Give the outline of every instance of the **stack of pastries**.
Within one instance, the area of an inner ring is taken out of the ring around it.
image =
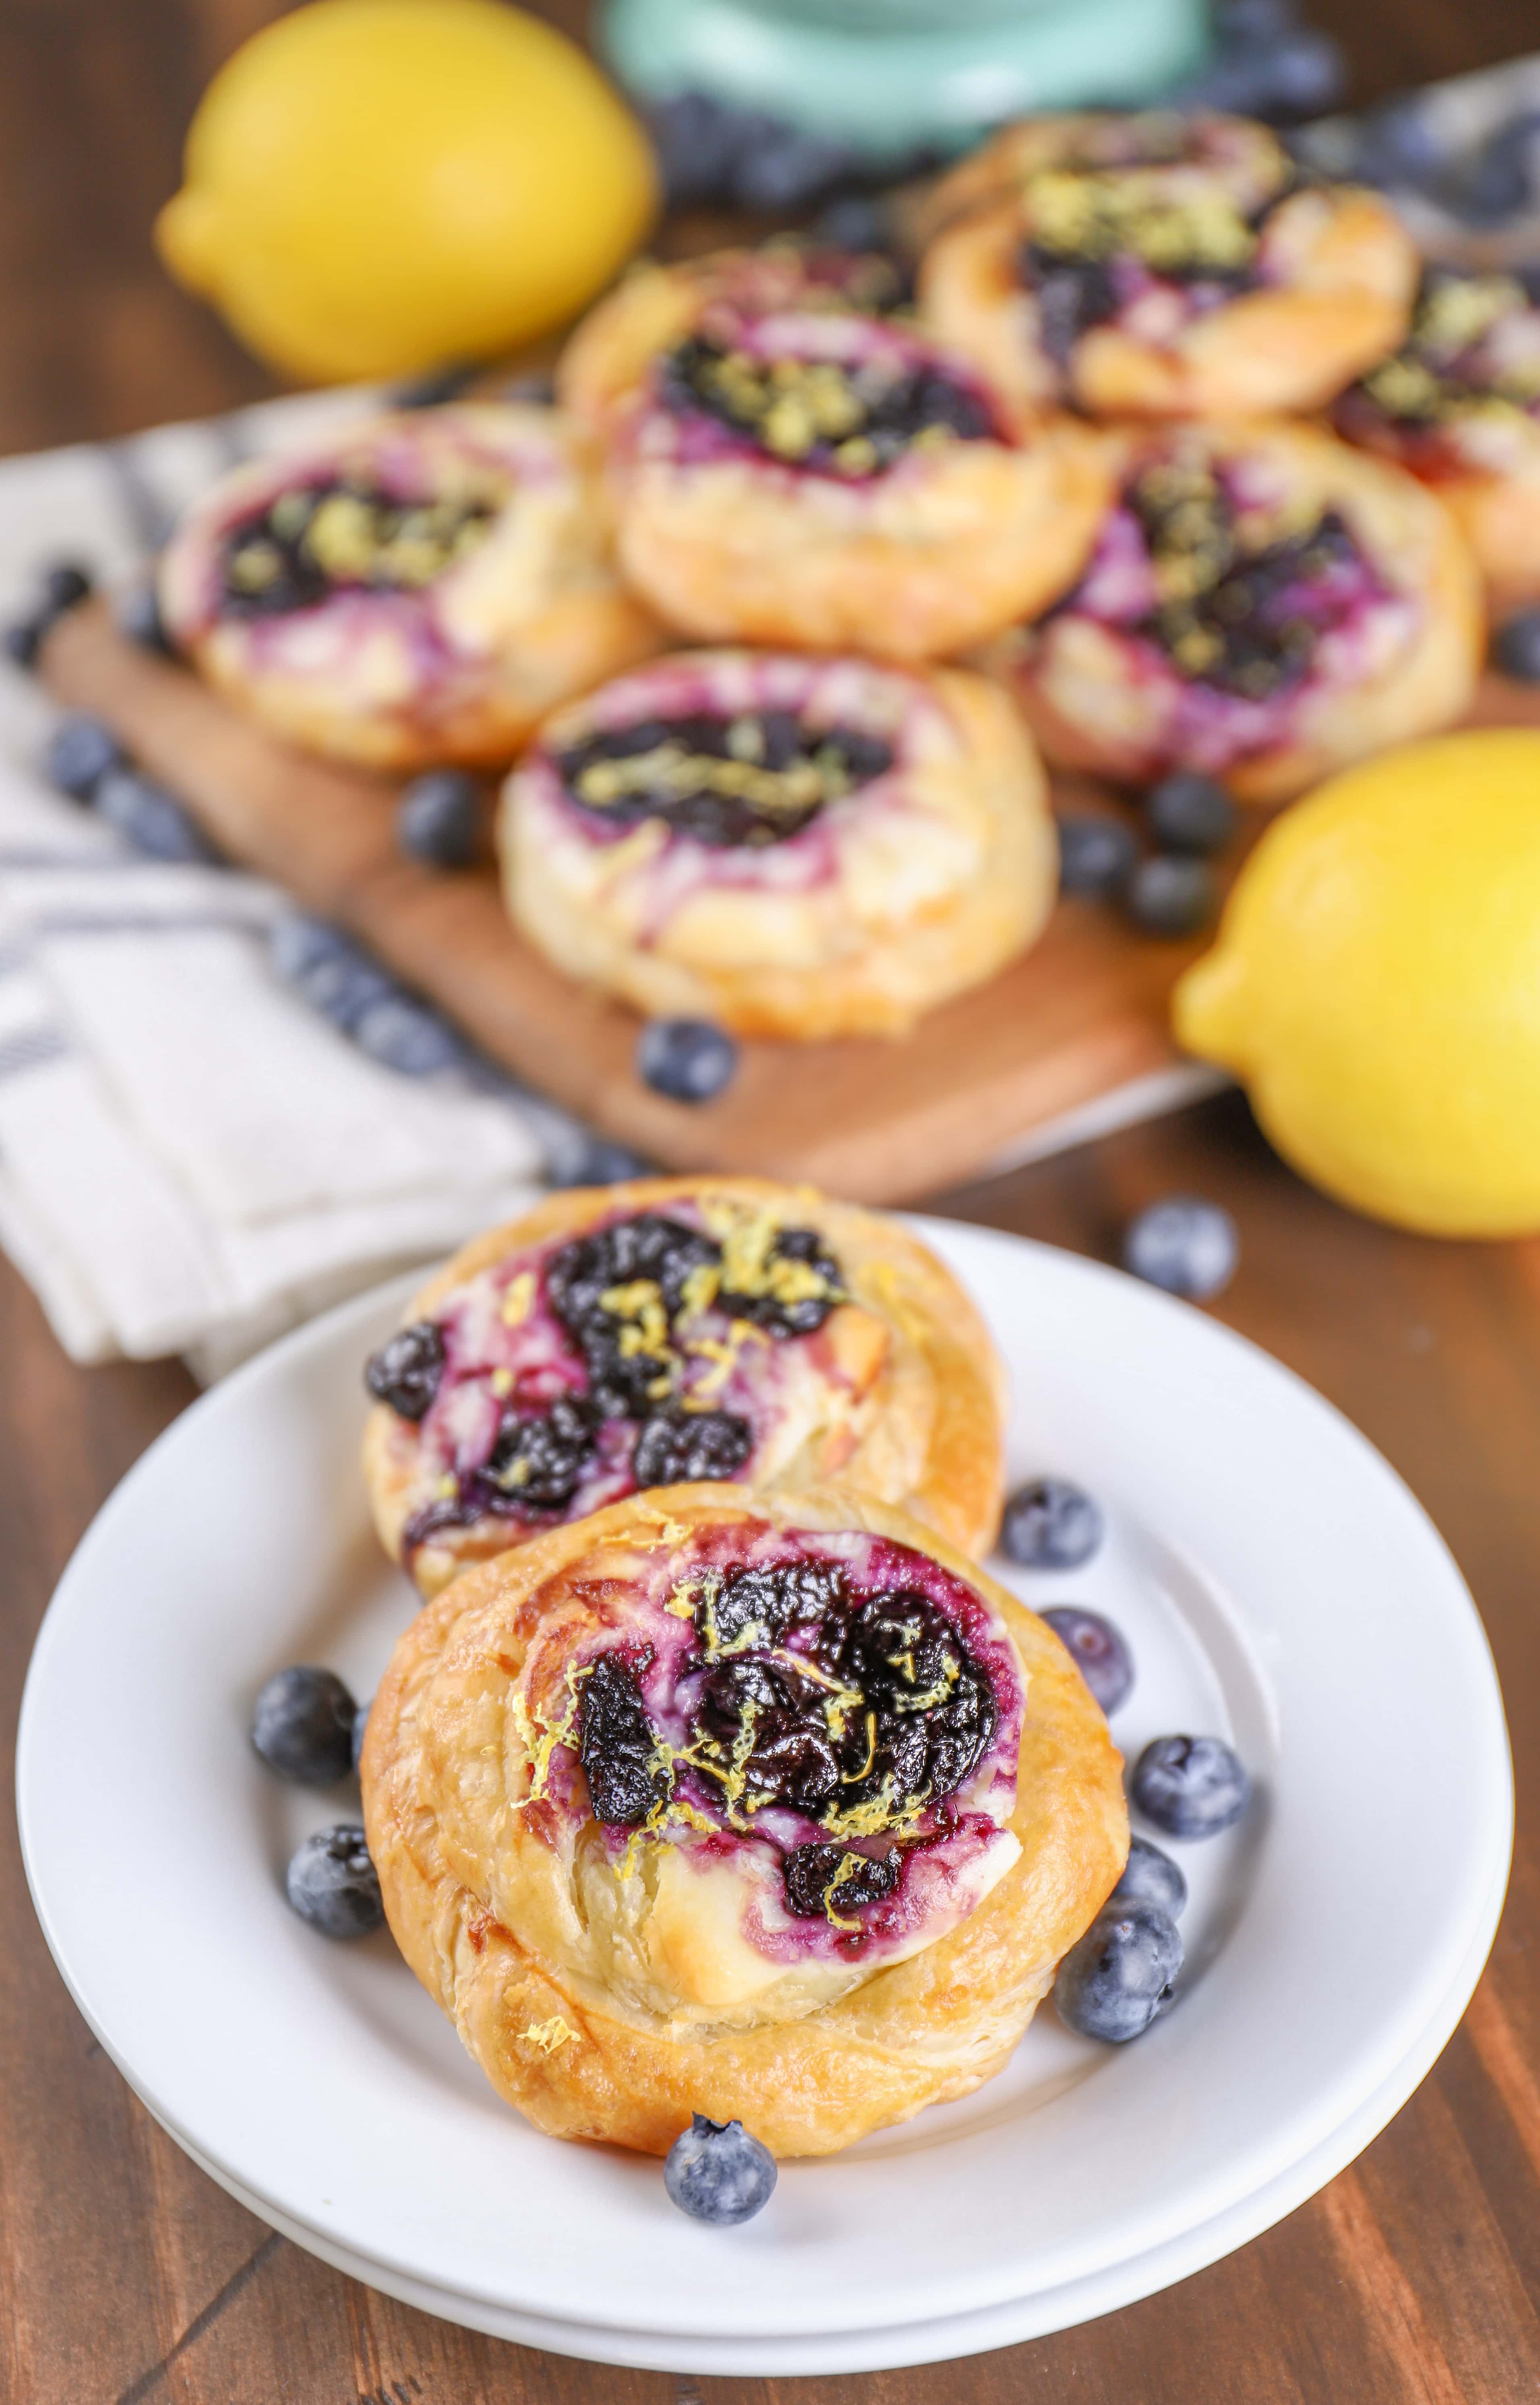
[[[1409,237],[1378,196],[1307,177],[1268,128],[1222,115],[1048,116],[1009,129],[938,183],[924,205],[912,296],[890,261],[787,242],[633,272],[572,333],[550,408],[481,402],[398,415],[229,479],[183,527],[162,567],[163,614],[174,636],[218,684],[294,740],[383,767],[515,761],[500,824],[508,906],[521,931],[564,970],[646,1012],[707,1016],[732,1029],[800,1039],[897,1031],[1029,947],[1052,907],[1057,860],[1040,757],[1136,784],[1184,768],[1221,778],[1242,801],[1282,802],[1337,765],[1462,715],[1483,648],[1483,582],[1503,603],[1540,587],[1540,313],[1505,279],[1420,274]]]
[[[993,2075],[1122,1872],[1129,1843],[1119,1759],[1099,1709],[1057,1637],[978,1567],[999,1517],[1003,1375],[986,1329],[948,1271],[907,1231],[869,1212],[758,1181],[702,1176],[567,1194],[466,1248],[418,1297],[371,1364],[366,1471],[380,1535],[428,1598],[399,1643],[371,1709],[360,1770],[368,1840],[391,1928],[408,1962],[500,2092],[544,2131],[665,2154],[695,2115],[742,2123],[778,2155],[826,2154]]]

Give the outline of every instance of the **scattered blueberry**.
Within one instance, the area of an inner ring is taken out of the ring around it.
[[[1233,1825],[1244,1813],[1251,1793],[1250,1778],[1232,1749],[1219,1739],[1178,1735],[1156,1738],[1141,1752],[1131,1780],[1132,1798],[1143,1815],[1173,1837],[1194,1839],[1214,1835]]]
[[[1525,210],[1534,196],[1534,166],[1536,134],[1540,126],[1540,112],[1526,111],[1499,125],[1475,151],[1437,185],[1436,195],[1445,206],[1466,222],[1482,227],[1500,225]]]
[[[1173,1920],[1180,1918],[1188,1897],[1187,1880],[1176,1862],[1151,1842],[1137,1835],[1131,1836],[1129,1856],[1123,1874],[1112,1891],[1109,1903],[1134,1901],[1151,1904]]]
[[[1237,809],[1223,787],[1212,779],[1192,772],[1178,772],[1159,781],[1145,796],[1145,816],[1152,839],[1165,851],[1199,855],[1221,852],[1230,841],[1236,826]]]
[[[1234,1220],[1222,1207],[1194,1197],[1176,1196],[1153,1203],[1133,1220],[1124,1233],[1123,1265],[1134,1275],[1170,1293],[1193,1300],[1211,1300],[1230,1283],[1238,1261],[1238,1239]]]
[[[817,217],[811,232],[814,244],[852,253],[882,253],[894,245],[895,231],[888,199],[878,193],[845,193],[829,202]]]
[[[1357,177],[1378,186],[1421,188],[1444,169],[1447,154],[1421,97],[1410,95],[1387,102],[1362,120],[1352,171]]]
[[[395,980],[353,945],[345,943],[344,948],[317,958],[293,979],[298,991],[308,1003],[345,1032],[351,1034],[370,1009],[401,994]]]
[[[139,850],[158,859],[179,863],[218,864],[219,855],[177,800],[159,785],[131,767],[116,767],[104,775],[94,791],[94,805],[103,817]]]
[[[1142,1900],[1127,1899],[1109,1903],[1059,1965],[1053,1994],[1060,2018],[1079,2033],[1109,2043],[1124,2043],[1138,2036],[1172,2004],[1175,1980],[1182,1963],[1182,1942],[1172,1920],[1157,1906]]]
[[[121,635],[144,649],[170,656],[175,652],[161,612],[158,593],[154,580],[131,587],[118,598],[114,612],[115,622]]]
[[[651,1021],[643,1028],[636,1051],[637,1074],[647,1085],[671,1099],[691,1104],[703,1104],[717,1095],[731,1080],[738,1063],[738,1048],[729,1034],[711,1022],[687,1019],[668,1019]]]
[[[1523,682],[1540,682],[1540,609],[1529,609],[1508,618],[1497,630],[1491,645],[1491,654],[1494,665],[1505,674]]]
[[[483,810],[481,792],[476,781],[463,770],[445,768],[429,771],[413,779],[403,791],[397,810],[397,835],[402,851],[425,864],[447,869],[461,869],[474,863],[483,845]]]
[[[443,1016],[426,1005],[394,993],[371,1004],[360,1013],[350,1031],[359,1047],[384,1065],[408,1076],[429,1076],[459,1063],[465,1047]]]
[[[548,1159],[547,1171],[553,1185],[558,1188],[614,1185],[648,1174],[648,1164],[637,1154],[611,1140],[579,1130],[574,1142]]]
[[[51,619],[69,612],[89,597],[93,588],[93,579],[88,570],[77,563],[65,561],[53,564],[44,572],[41,582],[41,603],[44,613]]]
[[[1049,1607],[1038,1615],[1060,1638],[1079,1668],[1095,1700],[1109,1717],[1123,1704],[1134,1686],[1135,1669],[1132,1655],[1119,1629],[1101,1614],[1077,1607]]]
[[[1122,892],[1137,859],[1138,846],[1133,828],[1121,819],[1086,814],[1062,816],[1058,822],[1061,892],[1103,896]]]
[[[722,197],[729,191],[735,162],[738,114],[703,93],[685,91],[650,106],[647,115],[670,205],[673,206]]]
[[[355,950],[346,935],[330,922],[298,912],[290,912],[275,921],[270,934],[270,955],[275,973],[286,982],[298,984],[323,961],[339,958]]]
[[[282,1670],[268,1680],[257,1696],[251,1729],[252,1743],[262,1759],[279,1777],[297,1784],[328,1787],[346,1776],[353,1764],[352,1735],[357,1705],[343,1681],[328,1669],[302,1666]]]
[[[848,147],[767,118],[759,122],[740,149],[732,182],[732,197],[742,207],[775,211],[805,207],[851,174],[855,160]]]
[[[1124,903],[1131,921],[1144,932],[1162,936],[1176,937],[1194,933],[1210,922],[1218,907],[1218,887],[1212,871],[1205,861],[1186,855],[1161,853],[1137,863],[1124,888]]]
[[[801,207],[851,176],[855,162],[845,147],[756,109],[742,108],[700,91],[682,91],[652,105],[647,113],[670,206],[731,201],[742,206],[779,210]]]
[[[367,1849],[365,1833],[360,1825],[344,1823],[314,1834],[303,1841],[289,1863],[285,1886],[290,1906],[303,1918],[328,1936],[346,1938],[365,1934],[382,1925],[385,1916],[378,1878]]]
[[[768,2203],[776,2185],[777,2168],[773,2154],[735,2119],[722,2125],[697,2112],[690,2127],[674,2142],[664,2162],[664,2183],[669,2197],[681,2210],[694,2218],[718,2226],[736,2226],[753,2217]]]
[[[51,733],[44,755],[44,771],[56,788],[77,801],[89,802],[104,775],[123,762],[124,754],[112,730],[100,720],[82,712],[70,712],[61,718]]]
[[[1067,1570],[1081,1567],[1095,1554],[1104,1537],[1104,1520],[1100,1508],[1090,1496],[1070,1482],[1055,1477],[1041,1477],[1024,1484],[1008,1498],[1001,1524],[1000,1544],[1010,1560],[1024,1568]]]
[[[360,1761],[372,1704],[366,1703],[358,1706],[354,1714],[350,1737],[350,1751],[351,1765],[356,1773]],[[1146,1842],[1136,1838],[1133,1843],[1141,1847]],[[1158,1849],[1147,1847],[1146,1851],[1153,1853]],[[1180,1902],[1173,1909],[1180,1910]]]
[[[7,655],[19,667],[30,669],[35,664],[49,622],[37,614],[9,623],[6,627],[3,640]]]

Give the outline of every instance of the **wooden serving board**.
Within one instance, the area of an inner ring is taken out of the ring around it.
[[[491,868],[452,875],[413,864],[395,845],[393,784],[294,752],[236,713],[189,670],[127,642],[98,600],[60,620],[45,644],[40,673],[58,700],[105,719],[142,767],[177,795],[230,859],[276,880],[304,907],[344,927],[448,1015],[493,1058],[607,1134],[670,1167],[726,1169],[811,1181],[856,1200],[899,1202],[982,1173],[1023,1146],[1033,1130],[1179,1064],[1167,1030],[1167,999],[1176,978],[1209,938],[1174,944],[1141,936],[1104,905],[1063,898],[1037,947],[993,980],[927,1016],[909,1036],[804,1045],[751,1040],[730,1086],[709,1104],[684,1106],[656,1094],[635,1076],[636,1015],[579,987],[545,963],[510,926]],[[1491,679],[1473,723],[1540,724],[1540,694]],[[1053,798],[1065,808],[1107,799],[1105,788],[1056,778]]]

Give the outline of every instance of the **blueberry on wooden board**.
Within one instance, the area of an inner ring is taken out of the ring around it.
[[[1213,873],[1205,861],[1185,854],[1161,853],[1137,863],[1124,885],[1124,902],[1129,918],[1142,932],[1169,938],[1196,933],[1210,922],[1217,911],[1219,893]]]
[[[737,1068],[738,1048],[729,1034],[711,1022],[683,1018],[653,1020],[645,1026],[638,1042],[636,1059],[638,1076],[657,1092],[681,1103],[698,1104],[710,1101],[728,1084]]]
[[[441,767],[413,778],[403,789],[397,809],[397,837],[403,851],[424,864],[451,871],[473,865],[481,849],[483,829],[482,794],[476,781],[463,770]]]
[[[1058,821],[1060,890],[1065,893],[1105,897],[1122,892],[1138,856],[1138,844],[1133,829],[1123,821],[1105,816],[1080,813],[1062,816]]]
[[[1192,772],[1176,772],[1152,787],[1145,796],[1144,810],[1151,837],[1161,851],[1202,855],[1222,851],[1233,837],[1237,822],[1237,809],[1225,789],[1213,779]]]
[[[1137,1216],[1125,1232],[1123,1250],[1123,1266],[1134,1275],[1170,1293],[1196,1301],[1211,1299],[1228,1286],[1237,1266],[1239,1247],[1235,1222],[1222,1207],[1194,1197],[1176,1196],[1158,1201]]]
[[[1530,609],[1508,618],[1496,631],[1491,643],[1492,663],[1504,673],[1519,682],[1540,682],[1540,609]]]

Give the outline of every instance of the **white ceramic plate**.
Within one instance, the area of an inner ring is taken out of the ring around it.
[[[1011,1468],[1072,1473],[1109,1507],[1109,1544],[1075,1577],[1010,1576],[1033,1603],[1081,1599],[1109,1611],[1132,1640],[1140,1676],[1113,1729],[1127,1754],[1173,1728],[1229,1737],[1258,1778],[1258,1804],[1238,1832],[1178,1850],[1193,1885],[1181,2004],[1136,2046],[1104,2049],[1067,2035],[1045,2008],[1005,2074],[978,2093],[826,2162],[785,2166],[770,2210],[732,2234],[687,2224],[667,2204],[656,2164],[540,2138],[498,2101],[385,1938],[331,1946],[293,1919],[281,1897],[282,1864],[304,1830],[356,1813],[356,1799],[299,1794],[267,1779],[244,1738],[252,1694],[271,1669],[296,1659],[331,1661],[366,1695],[412,1600],[374,1551],[357,1472],[360,1359],[394,1316],[402,1287],[346,1306],[250,1364],[175,1424],[105,1507],[59,1586],[29,1676],[19,1743],[20,1823],[35,1904],[59,1965],[93,2030],[156,2116],[225,2186],[329,2259],[447,2315],[572,2353],[710,2371],[824,2370],[936,2358],[1083,2319],[1208,2262],[1312,2192],[1397,2109],[1454,2025],[1489,1946],[1511,1844],[1511,1783],[1501,1705],[1479,1621],[1437,1534],[1378,1456],[1308,1388],[1205,1317],[1094,1264],[987,1231],[932,1222],[924,1231],[978,1295],[1014,1373]]]

